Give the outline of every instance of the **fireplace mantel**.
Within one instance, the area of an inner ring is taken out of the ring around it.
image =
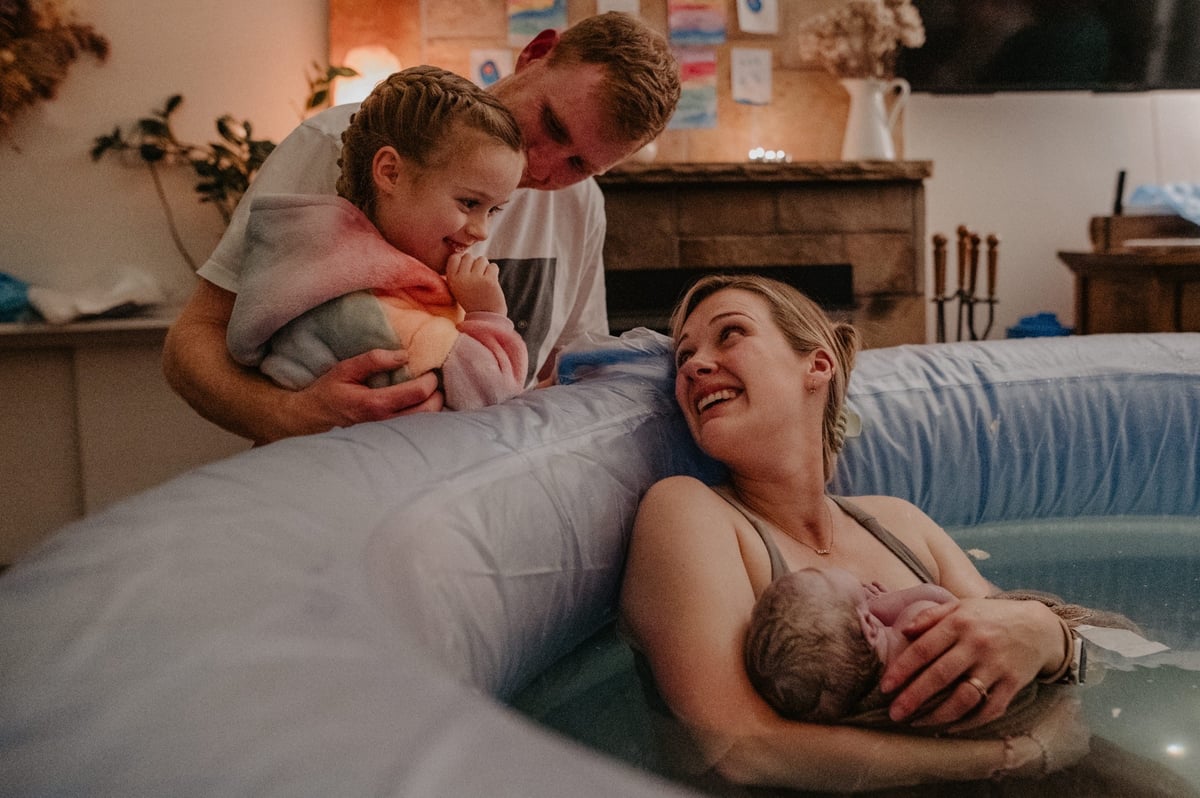
[[[607,271],[685,268],[707,270],[749,269],[769,274],[770,267],[842,264],[852,265],[854,306],[846,315],[861,328],[870,347],[925,341],[924,252],[924,180],[932,175],[931,161],[824,161],[785,163],[627,163],[596,179],[605,194],[608,229],[604,252]]]
[[[650,184],[656,183],[673,184],[760,182],[922,181],[932,175],[932,161],[812,161],[777,163],[755,162],[731,163],[625,163],[596,179],[603,185]]]

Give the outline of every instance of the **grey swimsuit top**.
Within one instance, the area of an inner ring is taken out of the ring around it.
[[[933,583],[932,575],[910,548],[886,529],[872,516],[859,507],[843,497],[830,495],[832,500],[895,555],[924,583]],[[770,532],[774,527],[751,510],[735,496],[730,486],[723,484],[714,487],[715,491],[747,519],[762,539],[770,557],[772,581],[787,573],[789,569]]]

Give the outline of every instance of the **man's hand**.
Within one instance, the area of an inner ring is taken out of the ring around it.
[[[229,431],[260,444],[294,436],[312,434],[363,421],[379,420],[409,413],[441,410],[444,400],[433,373],[399,385],[373,389],[364,384],[372,374],[394,370],[404,364],[403,354],[379,349],[342,362],[302,391],[292,391],[276,385],[256,370],[240,366],[231,358],[226,347],[226,331],[236,295],[202,279],[192,297],[168,332],[164,348],[163,371],[170,386],[202,416]]]
[[[372,388],[367,385],[368,378],[378,373],[392,371],[406,364],[407,359],[402,352],[376,349],[342,361],[301,391],[296,392],[296,398],[309,408],[305,415],[320,420],[325,429],[348,426],[361,422],[382,420],[411,413],[440,411],[444,404],[444,396],[438,389],[437,375],[433,372],[428,372],[412,380],[387,387]]]
[[[472,255],[468,253],[456,253],[449,258],[445,274],[450,291],[465,311],[489,311],[503,315],[507,313],[507,304],[499,283],[499,267],[485,258]]]

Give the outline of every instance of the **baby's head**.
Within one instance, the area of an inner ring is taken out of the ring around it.
[[[443,69],[430,66],[416,66],[394,73],[375,87],[352,117],[350,126],[342,133],[341,175],[337,183],[338,194],[360,208],[368,218],[375,218],[376,189],[373,176],[373,164],[376,153],[384,147],[393,147],[403,159],[423,169],[436,169],[463,153],[464,141],[473,134],[504,146],[523,157],[523,139],[515,118],[499,100],[467,79]]]
[[[873,691],[884,667],[878,655],[863,633],[863,617],[869,594],[853,575],[842,569],[806,569],[791,572],[775,580],[759,597],[752,613],[745,644],[745,666],[751,682],[763,698],[782,716],[793,720],[829,723],[845,717],[860,708],[861,701]]]

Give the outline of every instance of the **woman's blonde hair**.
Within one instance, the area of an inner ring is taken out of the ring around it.
[[[844,442],[846,419],[843,410],[848,382],[861,342],[860,332],[850,323],[833,320],[811,299],[790,285],[755,274],[713,274],[701,278],[691,286],[673,312],[671,319],[671,337],[677,342],[684,323],[698,305],[705,299],[722,290],[739,289],[761,296],[768,303],[773,319],[795,351],[804,354],[821,347],[829,352],[835,364],[823,417],[822,433],[824,478],[827,483],[832,478],[834,461]]]
[[[633,16],[619,12],[609,12],[588,17],[564,30],[547,57],[547,65],[597,64],[603,68],[607,79],[604,104],[611,120],[626,141],[643,144],[658,136],[669,122],[681,95],[679,67],[666,38]]]
[[[338,194],[360,208],[368,218],[375,219],[376,193],[372,173],[374,156],[381,148],[391,146],[406,159],[422,168],[436,166],[454,156],[454,134],[460,126],[483,133],[516,152],[523,153],[523,142],[520,130],[511,112],[493,96],[463,77],[433,66],[416,66],[394,73],[375,87],[351,118],[350,126],[342,133],[341,174],[336,186]]]

